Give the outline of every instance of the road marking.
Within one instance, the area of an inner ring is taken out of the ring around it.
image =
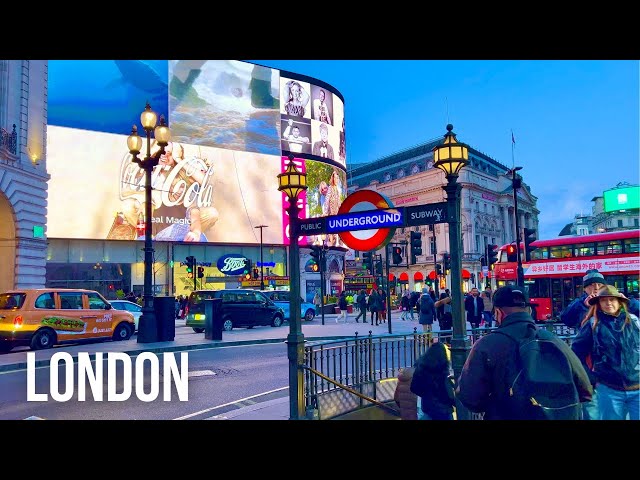
[[[286,386],[248,397],[213,407],[208,408],[197,412],[173,419],[176,420],[183,420],[206,413],[216,409],[236,404],[240,402],[244,402],[251,401],[252,399],[272,393],[288,389],[290,387]]]

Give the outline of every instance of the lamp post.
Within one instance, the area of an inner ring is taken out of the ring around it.
[[[287,339],[287,347],[289,363],[289,386],[290,420],[297,420],[301,418],[301,414],[304,410],[303,381],[303,373],[301,366],[304,361],[304,336],[301,329],[300,306],[300,277],[298,235],[298,217],[299,211],[297,200],[299,194],[307,189],[306,180],[306,174],[302,173],[295,167],[293,155],[289,155],[289,163],[285,171],[278,175],[279,191],[283,192],[288,197],[289,235],[290,239],[289,252],[290,278],[290,308],[289,331]]]
[[[517,190],[521,188],[522,180],[517,176],[516,172],[522,169],[522,167],[513,167],[511,171],[512,175],[512,181],[514,204],[515,227],[516,231],[517,278],[517,285],[524,288],[524,274],[522,264],[522,259],[520,247],[520,234],[519,219],[517,197]]]
[[[462,293],[461,279],[462,261],[461,257],[462,245],[460,231],[460,207],[461,199],[460,194],[462,186],[457,182],[459,171],[468,164],[468,146],[457,141],[452,125],[448,124],[443,144],[434,147],[434,165],[442,170],[445,174],[448,182],[443,188],[447,195],[447,203],[449,223],[449,233],[451,272],[451,301],[453,320],[453,335],[451,343],[452,362],[455,378],[459,377],[471,346],[466,331],[466,321]],[[464,417],[461,406],[458,401],[457,418]]]
[[[160,116],[159,126],[156,126],[157,116],[147,101],[145,109],[140,118],[142,126],[145,131],[147,143],[145,159],[138,158],[142,145],[142,139],[137,132],[137,126],[133,125],[131,135],[127,138],[127,143],[133,162],[139,165],[145,172],[145,211],[144,218],[145,222],[144,239],[144,281],[142,314],[139,320],[137,343],[143,343],[154,342],[158,340],[158,332],[153,304],[152,275],[154,251],[152,241],[152,202],[151,193],[152,189],[151,180],[152,171],[158,163],[160,157],[164,152],[170,138],[170,130],[165,124],[164,116]],[[151,156],[151,139],[152,131],[160,150]]]
[[[269,227],[266,225],[260,225],[253,228],[260,229],[260,268],[261,286],[261,290],[265,290],[264,277],[264,272],[263,249],[263,229]]]
[[[320,278],[321,284],[320,288],[321,298],[321,324],[325,325],[324,299],[326,287],[325,286],[325,280],[326,258],[326,253],[328,249],[326,235],[323,239],[323,243],[322,248],[320,251]]]

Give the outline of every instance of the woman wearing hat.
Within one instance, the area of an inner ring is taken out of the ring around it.
[[[629,300],[613,286],[607,285],[599,290],[596,295],[589,299],[590,308],[572,345],[572,349],[586,366],[587,356],[591,358],[592,368],[587,370],[596,386],[600,419],[605,420],[640,420],[640,322],[637,316],[629,312]]]

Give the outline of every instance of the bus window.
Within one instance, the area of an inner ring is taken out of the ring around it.
[[[595,243],[590,243],[588,244],[579,244],[575,245],[574,250],[574,256],[578,257],[591,256],[595,255]]]
[[[541,248],[537,248],[531,252],[531,259],[533,260],[548,259],[549,257],[549,251],[547,247],[539,247]]]
[[[552,290],[551,294],[553,311],[553,317],[558,317],[561,312],[562,312],[563,308],[561,284],[561,279],[553,279],[551,286]]]
[[[597,244],[597,255],[603,255],[618,254],[622,253],[622,242],[619,240],[612,240],[612,241],[600,243]]]
[[[639,253],[640,251],[639,239],[638,238],[634,238],[632,239],[628,239],[624,240],[624,246],[623,244],[624,253]]]
[[[537,278],[533,280],[526,280],[525,282],[528,287],[529,298],[545,298],[550,297],[550,289],[549,291],[550,280],[547,278]]]
[[[568,258],[572,256],[571,251],[571,246],[556,246],[554,247],[550,247],[550,258]]]

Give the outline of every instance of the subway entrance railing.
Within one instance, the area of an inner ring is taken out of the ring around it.
[[[305,344],[304,364],[302,368],[304,372],[304,397],[306,418],[326,420],[338,417],[361,409],[375,407],[383,409],[392,416],[397,416],[398,411],[393,399],[398,375],[401,369],[412,366],[434,341],[450,342],[452,335],[451,330],[419,334],[415,328],[413,334],[391,335],[373,335],[371,331],[366,336],[359,336],[357,332],[352,338],[330,341],[309,342]],[[549,324],[538,327],[551,330],[569,344],[575,335],[575,330],[560,324]],[[472,345],[479,338],[490,333],[496,328],[479,328],[466,331]],[[483,416],[479,414],[473,417],[480,420]]]

